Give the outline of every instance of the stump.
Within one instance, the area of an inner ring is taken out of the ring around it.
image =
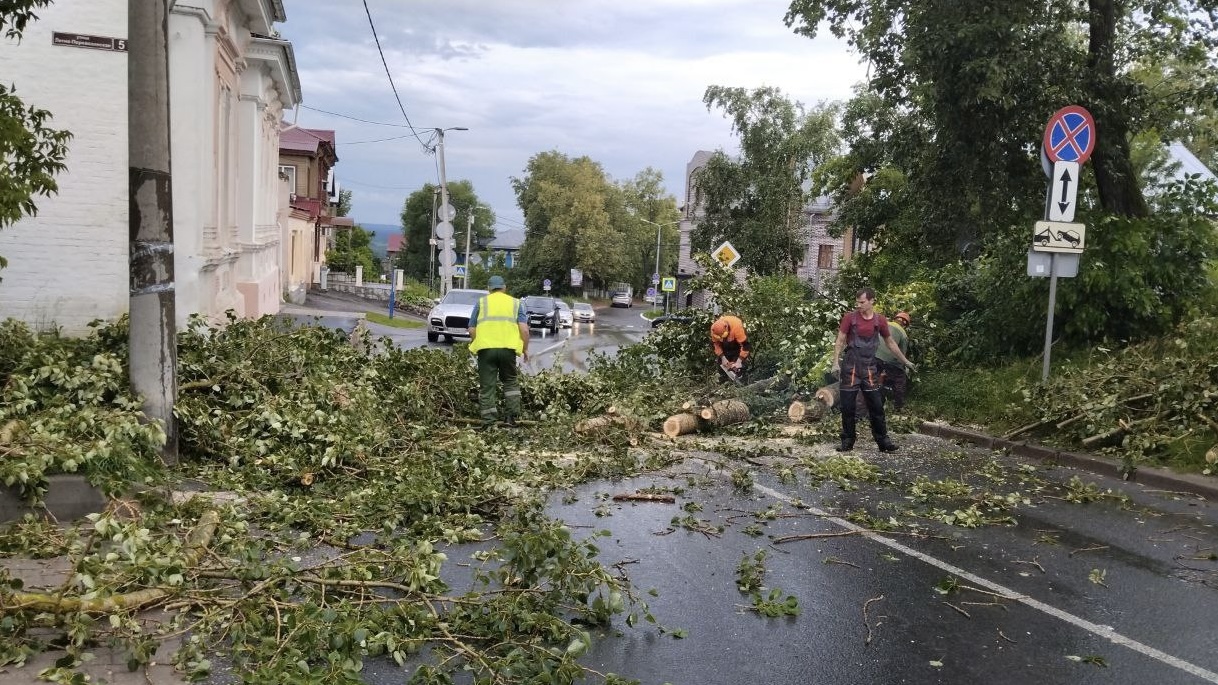
[[[747,405],[743,401],[732,399],[716,401],[711,405],[701,410],[700,415],[702,419],[716,426],[721,426],[747,422],[750,418],[750,413]]]
[[[699,428],[700,420],[698,416],[688,413],[680,413],[671,416],[664,421],[663,428],[663,433],[668,437],[675,437],[686,434],[695,432]]]

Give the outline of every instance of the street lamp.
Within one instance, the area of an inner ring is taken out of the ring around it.
[[[471,255],[471,242],[470,238],[474,227],[475,211],[479,208],[484,208],[493,211],[489,206],[482,204],[477,204],[470,207],[468,211],[466,238],[464,261],[466,271],[464,279],[464,287],[468,289],[471,269],[470,259]]]
[[[655,278],[659,278],[660,257],[661,243],[661,231],[663,226],[679,224],[680,220],[661,223],[654,222],[644,218],[638,217],[642,221],[653,225],[657,228],[656,251],[655,269],[653,273]]]
[[[468,131],[467,127],[458,127],[440,128],[434,128],[437,137],[436,150],[438,157],[441,197],[441,205],[446,213],[449,206],[449,199],[446,181],[446,170],[444,152],[444,133],[451,130]],[[445,276],[443,282],[443,295],[452,289],[452,272],[453,264],[445,265]],[[451,247],[451,237],[444,240],[444,246],[446,250]]]

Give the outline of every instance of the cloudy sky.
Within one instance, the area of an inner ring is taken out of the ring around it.
[[[737,149],[729,124],[719,110],[708,112],[701,100],[707,85],[747,87],[774,86],[804,104],[846,99],[866,69],[843,43],[826,34],[813,40],[797,36],[782,24],[786,0],[366,0],[406,115],[426,142],[435,127],[468,127],[445,135],[447,178],[471,180],[480,198],[497,212],[501,229],[519,225],[521,217],[510,182],[535,154],[549,150],[593,158],[614,180],[627,180],[649,166],[661,171],[670,194],[682,197],[685,165],[698,149]],[[354,216],[360,222],[397,224],[404,197],[438,178],[435,155],[428,154],[407,128],[378,53],[362,0],[285,0],[288,21],[279,27],[284,38],[292,41],[302,81],[304,106],[295,114],[298,125],[336,130],[340,160],[336,172],[343,187],[354,191]]]

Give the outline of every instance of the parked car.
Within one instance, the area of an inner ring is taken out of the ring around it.
[[[573,308],[573,314],[575,321],[593,323],[597,320],[595,311],[590,303],[582,302],[575,302]]]
[[[612,307],[625,307],[627,308],[632,307],[633,303],[632,297],[629,293],[623,292],[619,292],[612,295],[611,304]]]
[[[480,298],[488,294],[487,290],[463,289],[455,289],[449,291],[427,315],[428,326],[427,335],[428,342],[436,342],[440,336],[444,337],[446,342],[452,342],[455,337],[469,338],[468,330],[473,308]]]
[[[564,328],[572,328],[574,318],[573,313],[569,305],[564,300],[557,300],[557,305],[559,309],[559,315],[561,326]]]
[[[557,298],[546,296],[527,296],[521,299],[526,311],[529,329],[546,329],[553,333],[557,333],[561,325],[558,302]]]

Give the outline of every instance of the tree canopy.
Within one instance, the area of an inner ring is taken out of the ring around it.
[[[529,283],[539,284],[548,277],[559,291],[569,287],[570,269],[580,269],[586,281],[597,286],[623,280],[642,287],[654,269],[656,224],[660,224],[662,253],[666,240],[671,247],[661,268],[671,269],[676,260],[676,221],[678,215],[674,197],[663,192],[661,173],[652,169],[645,170],[630,181],[618,185],[605,174],[600,164],[585,156],[572,158],[556,150],[534,155],[527,164],[524,176],[512,180],[518,203],[524,215],[526,238],[521,250],[520,266]]]
[[[436,265],[433,261],[429,242],[432,236],[433,219],[440,202],[440,187],[436,184],[427,183],[423,187],[409,195],[404,202],[400,217],[404,238],[403,251],[398,255],[396,267],[403,269],[407,277],[426,283],[430,278],[429,268],[434,269]],[[453,242],[455,251],[462,256],[464,252],[471,214],[473,219],[473,231],[469,234],[471,251],[480,251],[490,245],[496,235],[494,227],[496,220],[493,211],[481,203],[470,180],[457,180],[448,182],[449,203],[457,214],[451,222],[454,232]]]
[[[837,230],[851,229],[865,249],[848,273],[879,288],[900,288],[917,279],[933,283],[961,359],[1005,352],[1028,352],[1039,346],[1047,282],[1023,275],[1033,221],[1043,218],[1046,181],[1040,157],[1040,140],[1049,117],[1064,105],[1081,104],[1095,116],[1096,149],[1082,173],[1077,221],[1088,225],[1088,247],[1078,275],[1058,294],[1059,312],[1070,312],[1055,328],[1069,341],[1128,340],[1159,334],[1190,312],[1194,298],[1171,293],[1199,293],[1207,287],[1206,260],[1214,251],[1214,230],[1204,216],[1213,199],[1202,186],[1144,189],[1144,171],[1163,159],[1163,142],[1184,139],[1212,160],[1211,129],[1218,94],[1213,73],[1218,64],[1218,0],[1007,0],[1003,2],[957,2],[950,0],[793,0],[784,21],[799,34],[813,36],[824,28],[848,41],[868,64],[869,77],[843,109],[842,134],[849,152],[817,168],[814,184],[834,200]]]
[[[804,256],[807,236],[804,209],[810,197],[807,184],[813,168],[838,153],[839,141],[835,125],[836,106],[823,104],[806,111],[801,103],[791,101],[776,88],[745,89],[711,85],[703,96],[708,109],[719,107],[732,122],[733,131],[740,137],[740,157],[733,158],[719,150],[697,174],[695,183],[697,203],[705,213],[692,237],[694,250],[707,252],[729,239],[742,256],[742,264],[760,275],[792,273]]]
[[[10,225],[24,216],[37,214],[37,206],[33,198],[58,192],[55,175],[66,168],[63,162],[67,153],[67,144],[71,137],[69,132],[51,128],[47,125],[52,116],[48,111],[25,105],[17,95],[13,86],[0,83],[0,170],[0,228]],[[28,22],[37,18],[33,10],[50,5],[50,0],[11,0],[0,5],[0,27],[6,39],[19,41]],[[0,269],[7,263],[0,255]]]

